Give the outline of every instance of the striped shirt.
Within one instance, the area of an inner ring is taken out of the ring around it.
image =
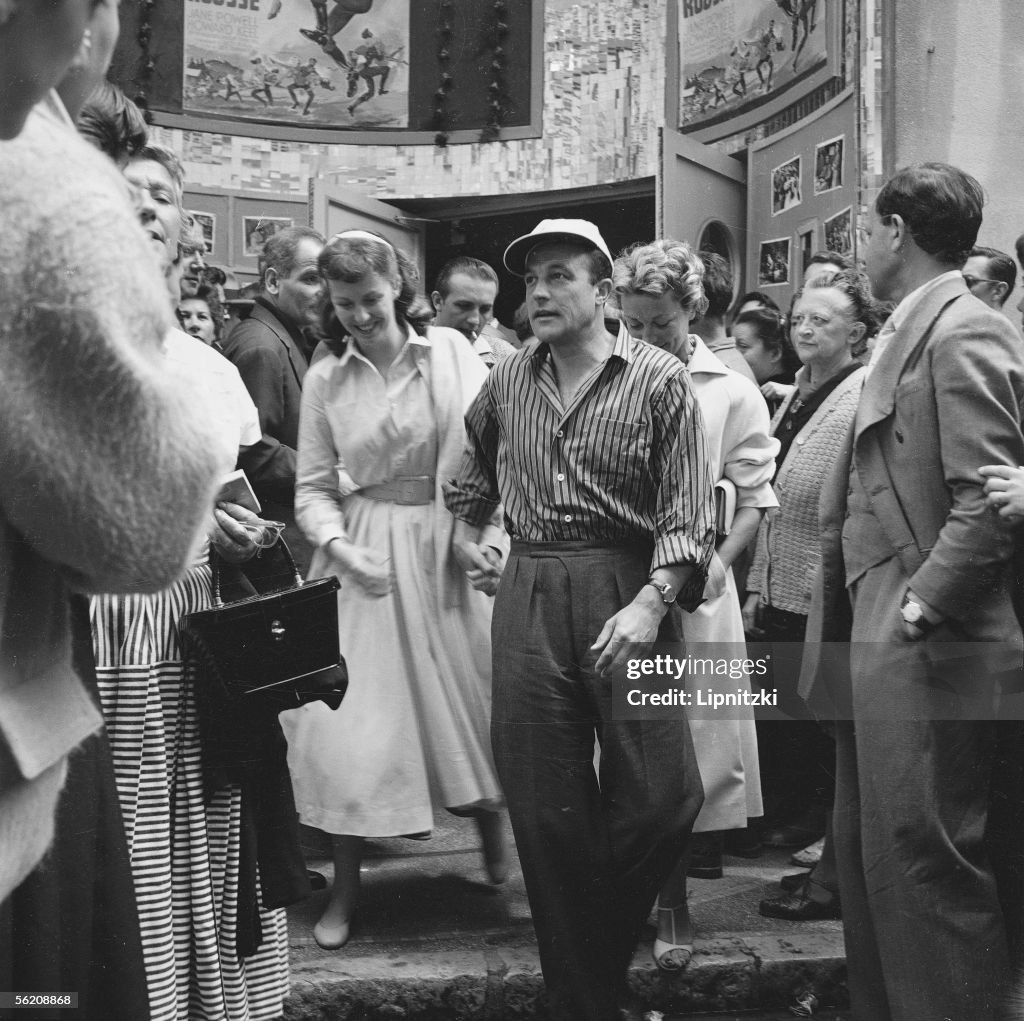
[[[617,337],[610,357],[591,373],[567,406],[563,407],[547,344],[533,345],[498,363],[466,415],[469,444],[457,478],[446,483],[446,504],[455,517],[482,526],[502,501],[511,537],[528,541],[588,541],[613,544],[654,541],[652,567],[694,563],[696,572],[679,599],[682,606],[700,599],[713,550],[714,532],[713,482],[703,422],[685,369],[676,358],[624,334]]]

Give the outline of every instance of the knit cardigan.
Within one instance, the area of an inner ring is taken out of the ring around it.
[[[844,379],[825,399],[794,439],[773,484],[779,503],[778,509],[765,516],[758,531],[755,553],[747,581],[747,591],[760,593],[762,602],[784,611],[805,615],[809,612],[813,578],[821,557],[818,509],[822,483],[848,435],[849,426],[855,415],[865,374],[864,368],[859,368]],[[784,401],[772,419],[771,430],[773,436],[799,390],[795,389]]]
[[[73,672],[67,602],[69,587],[85,592],[152,591],[168,585],[187,566],[210,513],[217,481],[238,456],[214,431],[204,395],[165,356],[160,343],[173,324],[167,291],[150,241],[140,227],[125,182],[111,162],[79,138],[55,113],[36,109],[18,139],[0,143],[0,309],[0,625],[0,790],[48,770],[102,721]]]

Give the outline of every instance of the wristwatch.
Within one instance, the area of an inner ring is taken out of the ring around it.
[[[904,598],[901,608],[901,614],[904,622],[918,630],[922,635],[926,635],[936,627],[936,623],[930,621],[925,617],[923,608],[919,603],[908,596]]]
[[[663,602],[666,606],[670,606],[675,603],[677,596],[676,590],[669,583],[659,582],[651,577],[647,583],[656,589],[660,594]]]

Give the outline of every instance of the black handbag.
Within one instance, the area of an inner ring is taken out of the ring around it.
[[[196,666],[203,689],[216,688],[223,703],[259,701],[282,711],[318,699],[337,709],[348,685],[347,669],[339,647],[337,604],[338,580],[333,577],[304,582],[282,537],[274,547],[285,556],[292,585],[225,603],[221,594],[222,559],[211,551],[214,607],[183,616],[180,629],[186,652]]]

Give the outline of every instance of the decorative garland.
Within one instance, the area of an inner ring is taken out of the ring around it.
[[[139,88],[133,100],[142,112],[147,123],[152,123],[152,115],[149,109],[149,89],[156,66],[151,53],[150,46],[152,39],[152,14],[157,0],[142,0],[141,4],[142,10],[137,35],[140,51],[139,72],[137,76]]]
[[[507,55],[506,44],[509,31],[507,0],[495,0],[492,7],[493,23],[489,35],[489,41],[492,59],[490,66],[492,77],[487,87],[489,96],[488,103],[488,119],[480,134],[480,142],[494,141],[500,138],[500,133],[509,109],[506,74],[507,70]]]
[[[441,148],[447,147],[450,127],[450,115],[448,109],[448,95],[454,87],[454,80],[451,73],[452,59],[451,49],[454,35],[453,14],[455,0],[439,0],[439,26],[438,33],[440,45],[438,53],[438,61],[440,68],[440,83],[434,95],[434,114],[432,123],[435,131],[435,145]]]

